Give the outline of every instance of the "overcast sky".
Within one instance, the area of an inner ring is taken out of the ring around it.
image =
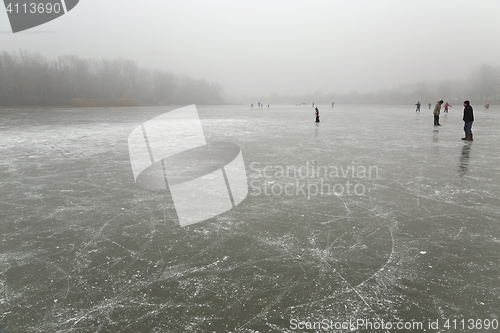
[[[482,64],[500,66],[500,0],[307,0],[123,0],[81,0],[75,8],[60,18],[22,33],[12,34],[5,9],[0,9],[0,51],[14,51],[20,49],[38,52],[47,57],[54,58],[60,55],[73,54],[86,58],[111,58],[120,57],[137,61],[139,65],[152,68],[163,68],[175,73],[220,82],[229,96],[271,94],[294,94],[360,91],[367,92],[425,80],[457,79],[466,77],[470,70]]]

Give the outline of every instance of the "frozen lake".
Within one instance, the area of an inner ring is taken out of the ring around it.
[[[462,108],[457,106],[441,116],[441,127],[434,127],[432,111],[425,108],[417,114],[412,106],[337,106],[320,105],[321,124],[315,124],[312,106],[197,106],[206,140],[232,142],[240,147],[246,168],[249,195],[236,207],[214,218],[182,228],[179,224],[172,198],[164,191],[145,190],[134,184],[127,139],[136,126],[176,108],[172,107],[142,108],[0,110],[0,332],[296,332],[315,322],[330,323],[364,320],[375,322],[422,323],[429,332],[444,331],[447,319],[450,331],[463,331],[460,321],[472,319],[494,324],[500,315],[500,110],[495,106],[487,111],[475,104],[474,142],[463,142]],[[428,328],[430,322],[438,321],[440,329]]]

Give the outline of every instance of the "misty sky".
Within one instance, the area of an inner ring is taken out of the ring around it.
[[[500,66],[500,0],[346,0],[342,1],[296,0],[223,0],[80,0],[78,6],[60,18],[22,33],[12,34],[5,9],[0,9],[0,51],[12,52],[21,49],[38,52],[51,59],[63,54],[74,54],[84,58],[111,58],[120,57],[137,61],[142,67],[163,68],[177,74],[186,74],[197,79],[202,78],[222,84],[228,96],[271,94],[302,94],[320,91],[324,93],[358,91],[367,92],[425,80],[431,81],[466,78],[471,69],[483,64]]]

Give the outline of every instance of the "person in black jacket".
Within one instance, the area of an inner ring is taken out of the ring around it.
[[[315,121],[316,123],[320,122],[319,114],[320,114],[318,107],[316,107],[315,110],[316,121]]]
[[[473,141],[473,135],[471,130],[474,119],[473,110],[472,106],[470,106],[470,102],[467,100],[462,104],[464,105],[463,118],[464,123],[465,123],[464,127],[465,137],[461,139],[463,140],[470,141]]]

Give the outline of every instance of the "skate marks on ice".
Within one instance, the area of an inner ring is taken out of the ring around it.
[[[366,154],[355,163],[374,163],[384,170],[384,179],[366,184],[377,191],[358,198],[327,196],[308,201],[303,198],[268,197],[249,197],[237,209],[205,223],[183,229],[176,227],[172,208],[161,195],[136,189],[131,179],[125,141],[120,142],[138,123],[151,117],[123,111],[121,124],[106,125],[105,121],[92,133],[92,126],[74,132],[75,138],[92,134],[87,138],[59,144],[74,155],[59,153],[48,145],[35,142],[53,142],[52,133],[41,131],[35,135],[26,129],[26,144],[3,149],[2,159],[8,159],[9,167],[2,168],[2,227],[1,321],[13,330],[33,331],[37,330],[74,332],[91,331],[156,332],[201,331],[290,331],[289,319],[322,319],[371,318],[389,320],[398,319],[443,318],[458,315],[489,317],[498,316],[498,256],[499,250],[498,210],[491,200],[497,189],[494,184],[477,184],[490,176],[478,164],[476,146],[471,147],[467,172],[461,179],[457,174],[461,150],[443,149],[441,160],[454,167],[449,174],[439,171],[439,177],[419,172],[429,169],[415,162],[429,147],[411,147],[414,157],[400,153],[406,148],[402,142],[388,142],[391,161],[376,153],[378,142],[370,144],[371,132],[356,142]],[[288,143],[290,148],[280,152],[270,149],[273,142],[251,136],[251,143],[241,142],[245,150],[254,145],[263,152],[250,151],[246,158],[268,158],[300,164],[319,155],[325,155],[335,147],[333,143],[308,150],[314,142],[309,139],[292,140],[278,125],[272,135],[282,145]],[[225,124],[228,129],[222,136],[236,136],[239,127],[250,135],[249,119]],[[350,163],[357,154],[338,147],[339,161]],[[328,133],[326,120],[317,131],[319,139]],[[303,141],[302,149],[296,148],[295,141]],[[444,145],[446,141],[440,136],[437,144]]]

